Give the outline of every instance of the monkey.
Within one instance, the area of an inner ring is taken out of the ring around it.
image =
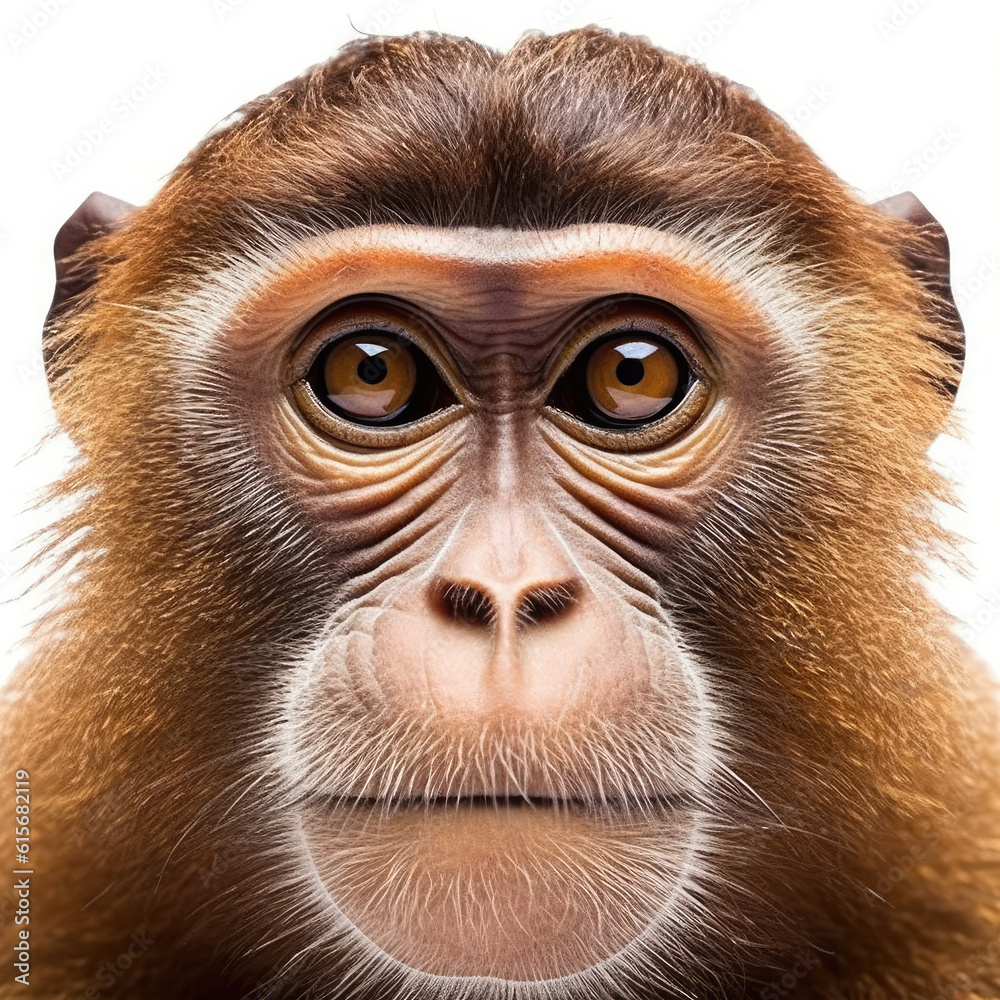
[[[947,237],[914,194],[868,205],[746,88],[640,38],[592,27],[551,35],[526,32],[507,53],[438,32],[360,39],[219,123],[142,208],[92,194],[56,237],[57,287],[42,339],[55,416],[76,457],[49,495],[55,518],[40,552],[54,592],[4,693],[3,756],[25,806],[3,803],[5,830],[17,829],[28,903],[7,891],[4,922],[23,980],[4,975],[3,997],[28,982],[42,998],[414,998],[524,1000],[997,998],[1000,994],[1000,872],[997,687],[925,587],[929,570],[958,551],[934,513],[953,491],[926,455],[932,440],[957,428],[953,402],[963,364],[963,328],[949,289]]]

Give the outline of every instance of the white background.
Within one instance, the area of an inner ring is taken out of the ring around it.
[[[944,603],[964,620],[963,633],[995,667],[1000,666],[1000,529],[994,514],[1000,494],[1000,340],[995,329],[1000,301],[1000,203],[997,196],[998,5],[972,0],[825,0],[743,0],[643,3],[638,0],[504,0],[503,4],[418,0],[169,0],[5,0],[0,18],[4,112],[4,197],[0,209],[0,274],[5,282],[0,394],[0,464],[5,482],[0,499],[0,600],[0,675],[13,663],[33,602],[10,600],[22,586],[15,571],[25,554],[14,546],[40,523],[38,513],[23,513],[37,490],[60,469],[65,453],[53,445],[30,454],[52,422],[37,345],[52,286],[51,241],[60,224],[94,188],[138,204],[148,200],[180,159],[214,124],[241,104],[329,56],[359,32],[402,33],[425,28],[459,34],[505,49],[527,28],[555,31],[591,23],[647,36],[663,47],[696,56],[711,68],[754,88],[765,103],[792,122],[828,165],[871,200],[911,188],[945,226],[951,238],[954,281],[968,330],[969,359],[958,401],[969,433],[964,443],[939,442],[933,453],[957,483],[964,508],[943,513],[948,524],[971,541],[964,548],[974,567],[969,580],[943,575],[934,585]],[[97,144],[87,145],[103,118],[111,121]]]

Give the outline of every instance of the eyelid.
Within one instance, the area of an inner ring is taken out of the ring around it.
[[[565,432],[591,446],[617,452],[636,452],[661,448],[679,438],[698,423],[700,418],[713,403],[716,393],[715,386],[707,380],[699,378],[692,383],[681,402],[662,416],[650,422],[639,423],[633,428],[609,428],[585,422],[571,413],[552,406],[545,406],[547,420]]]
[[[337,415],[321,404],[304,378],[291,384],[290,391],[299,408],[311,424],[337,441],[358,447],[377,448],[403,447],[417,442],[449,424],[464,411],[462,406],[457,404],[442,408],[408,423],[385,426],[358,424]]]
[[[469,404],[468,388],[454,375],[458,370],[434,321],[407,303],[385,296],[367,294],[338,301],[322,309],[304,325],[289,358],[286,368],[286,383],[290,386],[304,379],[318,356],[325,348],[338,339],[366,330],[380,330],[404,340],[415,350],[425,355],[447,387],[461,404]],[[316,336],[317,329],[328,322],[334,322],[328,335]],[[363,319],[367,310],[372,322]],[[418,327],[421,335],[416,335],[412,327]],[[399,319],[392,317],[391,313],[399,314]],[[343,312],[342,322],[336,322]]]
[[[695,323],[668,303],[650,297],[628,294],[595,302],[572,324],[572,331],[558,352],[544,381],[539,390],[539,396],[544,400],[548,400],[559,381],[571,368],[581,354],[599,340],[615,332],[643,335],[668,342],[681,354],[696,379],[708,378],[706,354],[697,337]],[[634,322],[644,310],[658,315],[638,325]],[[624,314],[624,318],[616,322],[603,322],[614,315],[613,310]]]

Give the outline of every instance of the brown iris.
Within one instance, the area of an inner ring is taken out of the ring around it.
[[[668,406],[677,394],[682,378],[682,373],[675,353],[665,342],[635,334],[616,337],[599,344],[590,356],[586,369],[586,388],[592,403],[600,413],[614,420],[636,421],[649,419]]]
[[[322,367],[323,385],[325,398],[347,415],[370,420],[391,417],[410,401],[417,384],[417,368],[412,354],[406,346],[394,338],[373,333],[365,333],[340,340],[329,349]]]

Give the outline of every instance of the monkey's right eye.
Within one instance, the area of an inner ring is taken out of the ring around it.
[[[406,334],[409,328],[394,311],[364,304],[333,314],[314,326],[297,354],[299,360],[292,365],[301,373],[290,389],[303,414],[322,431],[348,443],[365,446],[388,447],[401,445],[413,438],[413,432],[430,430],[434,413],[455,407],[457,400],[433,362]]]
[[[412,422],[456,401],[427,357],[413,345],[400,337],[382,330],[372,329],[356,332],[327,344],[317,355],[305,377],[316,399],[333,413],[353,422],[366,425],[391,426]]]
[[[381,333],[372,332],[347,337],[327,346],[317,358],[307,376],[318,399],[346,417],[360,421],[390,421],[402,412],[412,400],[417,386],[417,365],[412,352],[406,345]]]

